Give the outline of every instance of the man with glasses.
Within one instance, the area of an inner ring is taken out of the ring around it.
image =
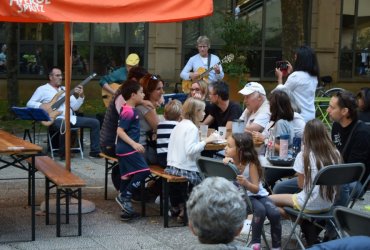
[[[241,116],[242,112],[240,105],[236,103],[229,100],[229,88],[227,83],[222,81],[218,81],[213,83],[209,85],[209,100],[211,104],[209,109],[209,113],[202,124],[209,125],[210,128],[218,129],[219,126],[225,126],[227,131],[231,131],[232,127],[232,121],[239,118]]]
[[[191,57],[181,72],[180,77],[184,80],[190,80],[194,82],[198,80],[200,75],[205,71],[212,67],[214,69],[209,72],[209,75],[205,77],[209,82],[213,82],[218,80],[222,80],[224,76],[224,73],[220,64],[219,66],[220,61],[219,57],[213,54],[208,53],[210,46],[210,41],[208,37],[204,36],[200,36],[197,40],[197,48],[199,53]]]
[[[83,86],[79,85],[74,88],[74,94],[70,98],[70,119],[71,127],[90,128],[90,156],[96,158],[100,158],[99,154],[100,152],[99,139],[100,125],[98,120],[94,118],[76,116],[74,112],[80,108],[84,101],[84,95]],[[51,102],[55,95],[61,91],[64,91],[64,87],[61,86],[63,78],[61,70],[56,67],[52,67],[49,73],[49,82],[37,88],[27,104],[27,107],[36,108],[43,108],[47,104]],[[60,113],[59,114],[52,125],[58,130],[65,131],[65,102],[56,110]],[[65,153],[65,147],[64,134],[60,133],[59,140],[59,151],[60,161],[65,159],[64,151]],[[63,94],[58,98],[62,98]]]

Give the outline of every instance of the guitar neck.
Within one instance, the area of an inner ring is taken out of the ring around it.
[[[55,110],[59,108],[65,101],[65,95],[57,101],[51,106],[52,110]],[[94,73],[93,74],[89,76],[85,79],[79,84],[77,84],[83,86],[85,85],[95,77],[98,74]],[[70,96],[74,94],[74,90],[73,88],[70,92]]]

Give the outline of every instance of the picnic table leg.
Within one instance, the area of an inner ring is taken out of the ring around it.
[[[32,155],[32,163],[30,167],[31,181],[31,217],[32,223],[31,221],[32,233],[32,241],[35,241],[35,155]]]

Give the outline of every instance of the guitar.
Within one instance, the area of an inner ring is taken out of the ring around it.
[[[222,60],[208,69],[206,71],[206,69],[202,67],[198,68],[196,72],[200,75],[194,80],[182,80],[182,88],[183,92],[187,94],[188,93],[190,92],[191,86],[194,81],[201,80],[205,80],[209,79],[207,77],[209,73],[213,70],[216,65],[219,65],[224,63],[228,63],[234,60],[234,54],[230,54],[226,56],[225,56]]]
[[[107,107],[108,107],[110,102],[113,95],[109,92],[103,88],[102,89],[102,96],[103,102],[106,108]],[[117,83],[112,83],[108,85],[114,90],[117,90],[121,85]]]
[[[58,109],[65,101],[65,96],[59,99],[59,97],[66,91],[62,90],[61,90],[53,97],[51,101],[47,103],[44,103],[39,107],[45,110],[48,114],[50,118],[50,121],[41,121],[42,125],[47,126],[49,126],[53,124],[57,116],[61,114],[62,112],[63,111],[58,111]],[[86,84],[94,78],[94,77],[98,74],[94,73],[88,77],[79,84],[77,84],[83,86]],[[74,89],[72,89],[70,93],[70,95],[74,95]]]

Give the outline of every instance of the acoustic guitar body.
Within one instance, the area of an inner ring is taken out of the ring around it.
[[[42,125],[47,126],[48,126],[52,125],[55,119],[58,115],[62,114],[62,111],[54,110],[52,109],[52,105],[56,103],[61,95],[65,92],[62,90],[63,91],[59,91],[52,99],[49,103],[45,103],[41,104],[40,108],[44,109],[48,114],[50,118],[50,121],[41,121]]]
[[[103,88],[102,89],[102,96],[103,102],[106,108],[108,107],[113,95],[107,91]],[[108,85],[113,89],[116,90],[122,85],[117,83],[116,83],[112,83]]]
[[[205,73],[207,70],[205,68],[201,67],[199,68],[198,68],[196,72],[198,73],[200,77],[197,79],[193,81],[194,80],[182,80],[182,91],[187,94],[190,92],[191,86],[193,83],[199,80],[203,80],[208,81],[208,75],[203,77],[200,76]]]

